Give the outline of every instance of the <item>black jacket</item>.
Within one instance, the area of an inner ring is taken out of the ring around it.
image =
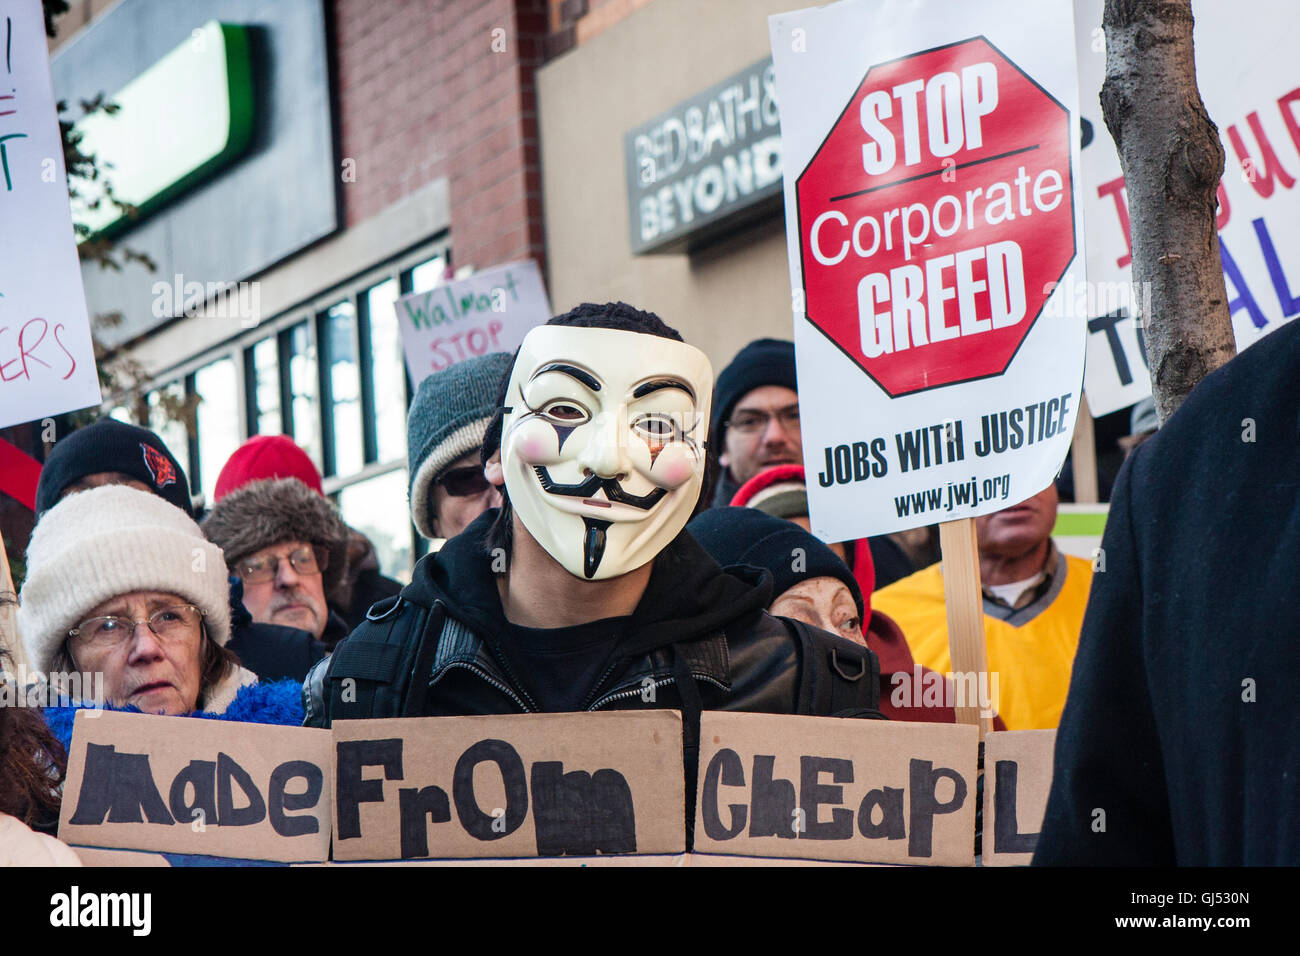
[[[770,574],[750,568],[722,569],[684,530],[657,558],[647,589],[622,637],[622,652],[593,691],[586,709],[709,709],[780,713],[832,713],[831,704],[807,704],[809,682],[825,687],[848,684],[836,693],[834,712],[875,712],[879,690],[867,676],[879,670],[873,653],[837,636],[814,630],[815,653],[805,662],[804,643],[788,625],[764,611],[771,598]],[[437,716],[534,712],[540,709],[510,672],[503,654],[492,647],[505,622],[491,562],[482,541],[497,512],[492,509],[416,566],[411,583],[394,602],[375,606],[371,618],[335,649],[334,660],[348,661],[349,652],[372,640],[405,647],[429,635],[429,666],[417,690],[424,698],[405,715]],[[342,671],[324,662],[310,674],[303,691],[307,726],[328,726],[333,718],[373,716],[330,706],[327,680],[341,680]],[[685,670],[692,678],[684,702],[679,680]]]
[[[722,569],[685,530],[656,558],[650,581],[620,640],[620,653],[590,694],[586,710],[674,709],[682,711],[688,842],[692,831],[701,710],[721,710],[884,719],[878,710],[880,664],[872,651],[837,636],[767,615],[765,608],[771,599],[771,574],[751,568]],[[505,622],[484,536],[498,512],[494,508],[415,566],[412,583],[395,599],[372,608],[371,617],[308,674],[303,693],[306,726],[328,727],[334,719],[403,716],[441,716],[507,714],[540,710],[493,645]]]
[[[1057,738],[1052,786],[1034,862],[1051,865],[1300,865],[1300,697],[1300,587],[1300,321],[1273,332],[1201,382],[1160,432],[1137,448],[1118,475],[1069,688]]]
[[[285,679],[303,680],[312,666],[327,654],[326,646],[305,630],[266,623],[255,622],[243,603],[243,590],[242,579],[230,575],[231,635],[226,647],[239,658],[242,665],[256,674],[262,681],[273,681]]]

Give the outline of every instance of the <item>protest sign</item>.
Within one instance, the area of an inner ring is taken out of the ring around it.
[[[496,352],[514,352],[530,329],[551,319],[550,305],[536,262],[526,260],[484,270],[465,278],[401,297],[395,303],[407,367],[414,386],[425,378],[470,357]]]
[[[946,865],[972,865],[976,783],[977,730],[971,726],[717,712],[705,712],[702,717],[694,850],[702,853],[770,857]]]
[[[4,57],[0,75],[0,255],[0,428],[98,404],[101,397],[73,229],[61,140],[49,66],[42,8],[40,0],[13,0],[0,13]]]
[[[1078,150],[1073,18],[1069,0],[989,0],[985,2],[860,0],[769,18],[785,157],[785,203],[802,429],[812,531],[826,540],[846,540],[995,512],[1049,486],[1069,449],[1083,379],[1084,318],[1051,314],[1062,280],[1082,281],[1082,223],[1076,199]]]
[[[329,858],[332,779],[329,774],[330,732],[317,729],[85,710],[76,716],[60,819],[59,838],[72,845],[284,862],[322,860]]]
[[[1043,820],[1052,779],[1056,730],[1031,730],[988,733],[985,737],[985,773],[982,842],[982,864],[989,866],[1028,865],[1031,861]]]
[[[1239,352],[1300,314],[1300,86],[1292,59],[1300,37],[1300,23],[1293,0],[1256,0],[1245,6],[1213,0],[1192,0],[1197,84],[1210,118],[1217,124],[1225,154],[1225,169],[1218,193],[1217,227],[1229,306]],[[1086,389],[1090,408],[1099,416],[1127,406],[1151,394],[1141,329],[1133,317],[1150,312],[1150,292],[1132,288],[1128,209],[1120,161],[1097,99],[1105,76],[1105,38],[1101,25],[1103,0],[1075,0],[1081,113],[1085,122],[1082,154],[1083,210],[1087,234],[1087,284],[1067,287],[1063,307],[1088,318]]]
[[[343,860],[683,853],[685,848],[681,716],[672,710],[338,721],[333,726],[335,796],[334,859]]]

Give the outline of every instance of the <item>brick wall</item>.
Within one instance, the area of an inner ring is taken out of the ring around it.
[[[341,157],[355,161],[355,182],[343,182],[344,222],[349,227],[369,218],[438,177],[446,176],[450,182],[453,263],[481,268],[512,259],[534,257],[544,264],[537,122],[533,72],[542,61],[548,25],[546,0],[332,0],[335,38],[337,106]]]

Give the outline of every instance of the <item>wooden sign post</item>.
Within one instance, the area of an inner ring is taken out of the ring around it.
[[[939,524],[951,666],[954,674],[986,674],[988,668],[982,602],[982,593],[975,524],[973,518],[963,518]],[[958,700],[955,710],[957,723],[978,726],[981,741],[991,727],[991,715],[982,715],[978,701]]]

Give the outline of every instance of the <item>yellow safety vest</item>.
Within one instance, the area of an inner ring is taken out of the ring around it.
[[[1067,554],[1064,581],[1054,581],[1039,605],[1030,605],[1018,612],[1015,624],[984,614],[987,656],[990,675],[997,674],[997,694],[994,704],[1009,730],[1057,728],[1067,695],[1072,664],[1077,649],[1092,576],[1091,562]],[[872,594],[871,606],[887,614],[900,626],[917,663],[946,674],[951,671],[943,580],[939,562]]]

